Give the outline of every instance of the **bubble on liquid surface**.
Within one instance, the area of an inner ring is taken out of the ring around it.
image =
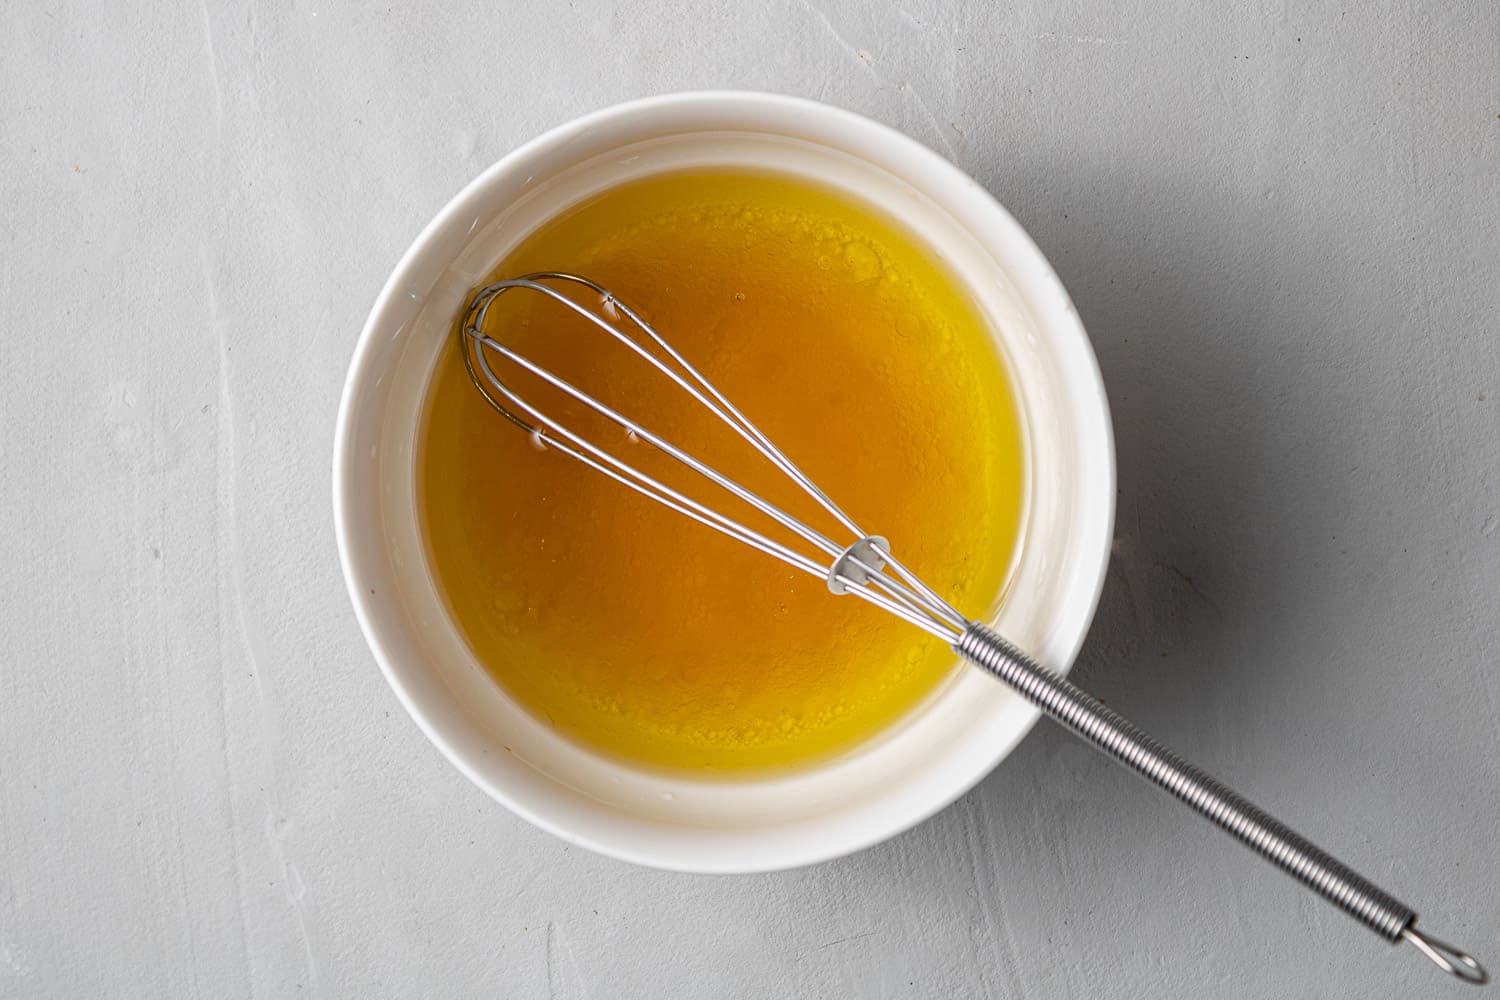
[[[851,276],[855,281],[864,282],[875,280],[882,276],[883,268],[880,258],[869,246],[862,242],[850,241],[843,248],[843,255]]]

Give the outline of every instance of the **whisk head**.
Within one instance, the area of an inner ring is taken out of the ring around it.
[[[971,623],[892,555],[886,538],[866,533],[730,401],[636,312],[600,285],[582,276],[561,272],[537,272],[487,285],[475,293],[458,330],[468,375],[488,403],[542,447],[560,453],[681,514],[825,581],[834,594],[853,594],[953,644]],[[504,343],[503,325],[489,316],[501,296],[514,292],[540,294],[616,342],[707,410],[830,517],[839,529],[834,533],[821,531],[641,423]],[[519,394],[511,376],[523,371],[625,432],[630,440],[649,445],[714,486],[724,496],[782,526],[791,540],[776,539],[720,509],[662,481]]]

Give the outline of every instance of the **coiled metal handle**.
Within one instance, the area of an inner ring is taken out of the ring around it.
[[[1415,912],[1253,804],[1185,760],[1084,691],[1042,665],[984,625],[971,622],[953,648],[965,658],[999,678],[1057,722],[1183,802],[1284,871],[1390,942],[1406,939],[1445,970],[1469,982],[1485,982],[1485,972],[1471,956],[1415,932]]]

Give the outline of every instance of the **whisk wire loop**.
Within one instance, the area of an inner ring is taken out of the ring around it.
[[[464,321],[464,358],[469,374],[490,405],[532,435],[534,441],[581,462],[644,495],[811,575],[835,580],[848,591],[952,644],[961,634],[966,620],[892,556],[875,557],[857,546],[866,536],[852,520],[692,365],[635,312],[591,280],[559,272],[540,272],[491,284],[477,292]],[[644,425],[485,333],[490,308],[502,294],[519,288],[540,293],[603,332],[661,373],[735,432],[856,538],[843,546]],[[821,561],[774,539],[662,482],[563,424],[523,397],[490,363],[492,354],[516,366],[700,475],[809,544],[828,561]],[[587,305],[555,286],[581,288],[592,293]],[[637,338],[643,337],[667,356],[658,356]]]

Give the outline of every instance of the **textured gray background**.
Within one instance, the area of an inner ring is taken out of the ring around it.
[[[1078,675],[1102,695],[1411,900],[1438,930],[1500,964],[1500,683],[1495,599],[1500,572],[1500,8],[1483,0],[1458,4],[797,2],[623,5],[369,4],[296,0],[255,5],[15,3],[0,6],[0,597],[0,994],[7,997],[554,996],[559,997],[1432,997],[1463,994],[1413,955],[1392,950],[1067,737],[1042,727],[976,792],[919,829],[859,856],[793,873],[726,879],[654,873],[578,852],[514,819],[449,768],[398,707],[364,648],[339,580],[328,502],[332,425],[345,365],[372,297],[418,228],[468,179],[523,139],[579,113],[637,95],[718,85],[818,96],[897,126],[948,155],[988,186],[1032,232],[1071,289],[1096,346],[1114,409],[1121,479],[1116,559]]]

